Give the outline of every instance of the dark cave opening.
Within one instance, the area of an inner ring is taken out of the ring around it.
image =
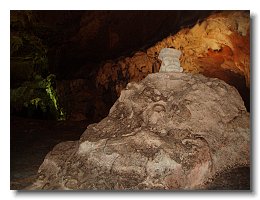
[[[11,109],[11,176],[12,188],[20,189],[36,178],[35,174],[45,155],[59,142],[69,140],[77,140],[89,124],[95,123],[106,117],[111,107],[118,97],[115,90],[116,86],[111,83],[105,90],[97,86],[96,80],[101,64],[109,60],[115,60],[121,57],[133,55],[135,52],[146,49],[166,37],[174,34],[184,27],[190,27],[212,14],[220,11],[11,11],[11,85]],[[229,70],[211,68],[203,72],[204,76],[219,78],[237,88],[245,103],[246,108],[250,113],[250,91],[243,76]],[[119,71],[118,79],[123,79]],[[123,84],[129,80],[122,80]],[[25,171],[18,171],[24,167]],[[49,75],[54,75],[51,80]]]

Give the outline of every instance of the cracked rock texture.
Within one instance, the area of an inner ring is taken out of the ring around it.
[[[201,22],[190,28],[182,28],[177,34],[169,36],[146,50],[137,52],[132,57],[122,57],[117,60],[113,60],[108,61],[101,66],[96,79],[97,86],[101,89],[104,88],[104,90],[111,88],[119,95],[121,90],[125,87],[128,82],[142,80],[147,74],[151,73],[158,72],[162,62],[157,58],[162,48],[174,48],[179,50],[183,53],[180,59],[181,66],[186,72],[201,73],[207,76],[221,79],[234,86],[239,90],[241,86],[234,79],[240,76],[248,89],[250,86],[250,16],[249,12],[241,11],[226,11],[213,14]]]
[[[218,79],[208,78],[202,75],[194,75],[187,73],[156,73],[149,75],[139,83],[129,83],[111,109],[109,115],[98,123],[90,125],[82,135],[79,141],[69,141],[58,144],[46,157],[39,169],[37,179],[28,189],[53,189],[76,190],[80,189],[101,190],[127,190],[160,189],[173,190],[206,189],[218,174],[224,174],[227,170],[250,166],[250,142],[249,115],[239,94],[235,88]]]

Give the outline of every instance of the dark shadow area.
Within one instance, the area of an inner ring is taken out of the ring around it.
[[[210,182],[209,190],[250,190],[250,168],[248,167],[237,167],[239,168],[230,169],[229,171],[221,173],[216,177],[215,178],[211,184]]]
[[[43,120],[28,119],[24,118],[16,117],[11,117],[11,139],[10,143],[11,149],[11,171],[10,182],[11,180],[10,188],[13,190],[19,190],[31,184],[33,180],[35,180],[38,169],[40,165],[43,161],[48,152],[51,151],[54,146],[59,143],[65,141],[79,140],[81,135],[87,127],[89,123],[86,121],[65,121]]]

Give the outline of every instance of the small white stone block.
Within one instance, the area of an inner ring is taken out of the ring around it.
[[[162,62],[162,64],[159,72],[183,72],[183,68],[180,66],[180,62],[179,59],[181,55],[181,51],[171,48],[163,48],[160,52],[159,56],[158,57]]]

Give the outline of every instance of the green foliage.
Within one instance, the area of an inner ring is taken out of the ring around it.
[[[32,24],[33,25],[35,25],[36,21],[36,20],[33,14],[33,11],[27,10],[20,11],[18,10],[13,10],[12,12],[11,10],[10,20],[11,24],[11,28],[16,28],[18,27],[20,29],[25,29]]]
[[[56,92],[54,88],[55,75],[51,74],[45,79],[44,79],[39,75],[35,76],[35,77],[34,81],[26,82],[24,82],[22,86],[15,89],[11,89],[11,109],[14,111],[18,111],[24,109],[22,108],[27,108],[31,110],[40,110],[44,113],[49,114],[58,120],[65,120],[65,115],[63,111],[58,102],[58,97]]]
[[[50,74],[48,67],[48,60],[47,56],[48,48],[37,34],[37,30],[41,27],[34,15],[33,11],[11,11],[11,39],[10,43],[11,53],[11,77],[13,81],[20,77],[26,77],[26,81],[22,80],[19,84],[14,84],[16,88],[11,89],[11,111],[15,113],[23,110],[27,110],[29,114],[40,110],[41,112],[51,116],[56,119],[61,120],[65,120],[65,115],[59,104],[58,97],[55,88],[55,75]],[[19,72],[27,76],[19,76]]]
[[[47,75],[48,69],[47,48],[45,45],[43,45],[40,39],[32,35],[29,35],[25,33],[22,34],[18,36],[11,36],[11,63],[15,61],[17,62],[19,59],[19,62],[32,62],[35,73],[34,74],[38,73],[43,74],[41,73],[46,73]]]
[[[12,55],[19,50],[19,48],[23,45],[23,41],[21,37],[15,36],[11,36],[11,55]]]
[[[11,63],[18,60],[21,62],[28,61],[32,61],[35,73],[31,75],[33,76],[36,74],[43,74],[47,75],[48,71],[47,46],[43,44],[43,42],[35,33],[35,31],[38,27],[37,21],[34,16],[32,11],[11,11],[11,38],[10,42],[11,52]]]

